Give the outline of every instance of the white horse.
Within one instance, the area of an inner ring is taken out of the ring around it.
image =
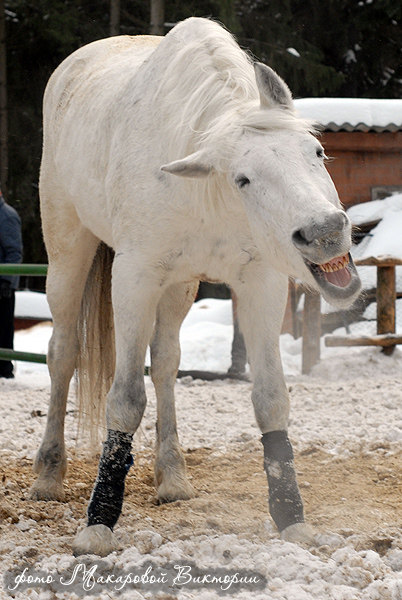
[[[55,325],[47,356],[52,383],[47,428],[34,465],[39,476],[32,489],[33,498],[60,499],[66,464],[63,429],[68,386],[78,361],[91,397],[82,411],[100,407],[102,392],[108,390],[106,416],[108,431],[88,512],[88,526],[76,537],[74,552],[105,555],[115,547],[113,529],[121,510],[125,476],[131,463],[131,438],[140,424],[146,402],[143,373],[146,348],[151,343],[152,373],[158,404],[155,480],[160,501],[190,498],[195,494],[187,479],[184,460],[177,437],[174,398],[175,377],[179,363],[179,328],[195,297],[199,280],[227,282],[237,295],[239,317],[254,378],[252,400],[263,443],[271,514],[284,539],[306,539],[312,535],[304,522],[303,509],[295,477],[292,450],[287,436],[289,401],[281,365],[278,342],[287,295],[288,276],[301,279],[338,307],[349,305],[359,294],[360,282],[349,254],[352,230],[324,164],[324,152],[310,125],[295,114],[289,88],[271,68],[251,61],[226,30],[210,20],[191,18],[179,24],[165,37],[125,36],[99,40],[76,51],[57,68],[47,86],[44,102],[44,142],[40,184],[43,230],[49,258],[48,297]],[[112,323],[108,292],[111,270]]]

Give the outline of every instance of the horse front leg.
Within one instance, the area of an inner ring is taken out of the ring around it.
[[[286,304],[288,286],[287,277],[274,271],[269,271],[269,279],[258,277],[237,288],[238,302],[238,312],[241,328],[244,335],[254,382],[252,394],[252,398],[256,419],[262,433],[262,441],[264,453],[264,468],[267,475],[269,491],[269,508],[271,516],[281,534],[281,538],[290,541],[313,542],[312,531],[304,522],[303,505],[296,479],[292,447],[288,437],[289,400],[282,367],[279,349],[279,337]]]
[[[144,380],[144,365],[146,348],[150,340],[158,301],[162,291],[157,282],[151,280],[135,266],[135,257],[116,252],[112,273],[112,297],[114,313],[116,351],[116,363],[113,383],[107,397],[106,419],[107,423],[107,436],[99,463],[98,474],[87,511],[87,527],[77,535],[73,545],[74,555],[90,553],[105,556],[117,547],[113,531],[122,509],[126,475],[132,463],[131,448],[133,436],[141,421],[146,405],[146,398]]]

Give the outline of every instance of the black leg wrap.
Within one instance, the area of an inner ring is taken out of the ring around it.
[[[293,460],[294,457],[291,444],[288,438],[286,431],[274,431],[263,434],[261,440],[264,447],[264,468],[267,474],[269,490],[269,507],[270,513],[277,527],[280,531],[293,524],[297,523],[304,522],[303,505],[296,479]]]
[[[133,458],[131,454],[131,446],[133,434],[109,430],[106,442],[104,442],[103,451],[100,460],[98,474],[87,511],[88,517],[88,526],[99,524],[103,524],[113,530],[122,510],[124,490],[125,478],[130,467],[133,463]]]

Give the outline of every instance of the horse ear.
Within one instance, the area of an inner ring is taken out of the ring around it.
[[[198,151],[182,159],[177,160],[162,166],[161,165],[161,170],[178,176],[193,178],[202,178],[208,176],[212,170],[212,166],[205,160],[205,156],[202,151]]]
[[[293,109],[293,102],[291,93],[286,83],[282,79],[274,70],[260,62],[256,62],[254,65],[257,84],[260,95],[261,107],[264,108],[272,108],[279,105],[285,108]]]

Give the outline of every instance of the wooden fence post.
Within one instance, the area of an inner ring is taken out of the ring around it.
[[[395,271],[395,266],[382,266],[377,268],[377,334],[395,333],[395,308],[396,294]],[[394,350],[395,346],[383,347],[383,353],[390,356]]]
[[[309,374],[312,368],[320,359],[321,316],[321,298],[319,293],[311,291],[306,291],[305,296],[303,319],[302,358],[302,374]]]

